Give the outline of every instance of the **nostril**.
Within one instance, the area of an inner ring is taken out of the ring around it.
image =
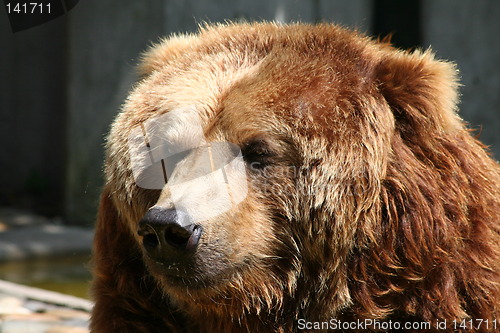
[[[192,224],[185,227],[181,227],[177,225],[170,225],[165,228],[164,236],[167,243],[173,247],[184,250],[189,250],[194,249],[198,243],[202,232],[201,226]]]
[[[159,240],[155,230],[152,226],[145,224],[144,224],[140,226],[138,233],[141,236],[143,236],[143,245],[146,249],[151,250],[157,248],[159,245]]]
[[[146,249],[154,249],[158,247],[159,243],[159,241],[156,235],[157,234],[147,234],[143,236],[143,244]]]
[[[185,248],[186,245],[191,235],[189,231],[176,225],[170,225],[165,228],[164,234],[165,240],[165,241],[172,246],[176,248]]]

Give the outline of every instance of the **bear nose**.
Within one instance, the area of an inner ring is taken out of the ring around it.
[[[202,233],[202,226],[193,223],[188,213],[184,211],[175,209],[164,209],[155,207],[150,209],[139,222],[139,227],[138,231],[139,235],[143,236],[143,248],[155,259],[160,260],[163,258],[178,255],[186,254],[194,251],[198,244]]]

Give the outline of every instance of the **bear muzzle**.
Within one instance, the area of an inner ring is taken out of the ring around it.
[[[203,233],[203,229],[201,225],[195,224],[187,212],[176,209],[169,209],[153,207],[147,212],[139,222],[138,234],[143,237],[142,243],[143,249],[148,256],[154,261],[161,264],[186,260],[193,255],[197,248]]]

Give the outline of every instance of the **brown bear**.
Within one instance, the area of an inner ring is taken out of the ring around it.
[[[144,54],[140,68],[142,78],[128,97],[107,138],[106,181],[101,198],[93,251],[94,269],[93,294],[95,304],[90,325],[93,333],[216,332],[377,331],[495,332],[500,330],[500,167],[457,114],[457,71],[453,64],[435,59],[431,51],[400,51],[389,44],[334,25],[249,23],[205,26],[196,34],[170,37]]]

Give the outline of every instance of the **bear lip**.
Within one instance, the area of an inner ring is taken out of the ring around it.
[[[216,270],[212,272],[208,272],[197,266],[193,260],[161,262],[156,260],[145,253],[144,258],[146,264],[149,272],[154,277],[165,285],[175,289],[182,288],[205,289],[215,285],[224,284],[224,281],[229,282],[231,281],[232,269],[225,271],[224,269]]]

